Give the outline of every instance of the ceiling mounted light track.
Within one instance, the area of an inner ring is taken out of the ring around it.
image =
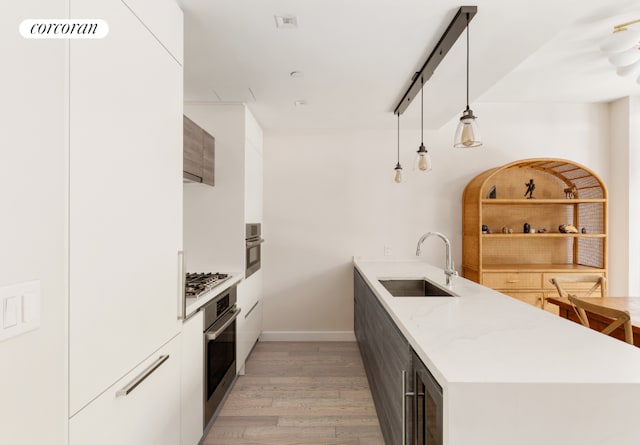
[[[418,73],[414,76],[411,84],[400,100],[394,111],[395,114],[402,114],[421,90],[423,86],[432,76],[435,70],[455,43],[459,37],[464,31],[469,23],[477,13],[477,6],[461,6],[451,22]]]

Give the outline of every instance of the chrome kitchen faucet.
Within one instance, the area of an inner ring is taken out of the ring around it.
[[[443,234],[439,232],[428,232],[422,235],[418,241],[416,251],[416,256],[420,256],[421,250],[421,246],[424,241],[432,235],[436,236],[443,240],[445,244],[445,265],[444,272],[446,276],[446,284],[449,285],[451,284],[453,276],[459,276],[454,266],[451,254],[451,244],[448,238]]]

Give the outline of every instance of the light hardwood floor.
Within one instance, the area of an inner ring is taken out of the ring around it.
[[[356,342],[258,342],[246,364],[246,376],[239,376],[218,417],[204,440],[202,445],[384,445],[375,409]]]

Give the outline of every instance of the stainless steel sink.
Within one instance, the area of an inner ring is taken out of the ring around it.
[[[451,297],[455,295],[426,280],[422,279],[380,279],[379,281],[390,293],[393,297]]]

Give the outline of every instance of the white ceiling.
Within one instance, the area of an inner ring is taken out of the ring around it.
[[[179,0],[185,14],[185,102],[246,102],[266,131],[277,131],[395,127],[393,110],[410,83],[411,76],[420,68],[461,5],[450,0]],[[640,95],[640,87],[633,78],[619,78],[598,49],[614,25],[630,19],[640,18],[640,5],[637,0],[477,0],[478,12],[470,25],[471,107],[476,99],[485,102],[602,102],[629,95]],[[425,128],[438,128],[462,112],[465,106],[465,40],[463,34],[424,88]],[[276,29],[274,15],[296,15],[298,29]],[[415,100],[403,117],[416,120],[419,113],[419,100]],[[290,77],[292,71],[302,71],[303,77]],[[304,100],[308,105],[294,106],[296,100]]]

